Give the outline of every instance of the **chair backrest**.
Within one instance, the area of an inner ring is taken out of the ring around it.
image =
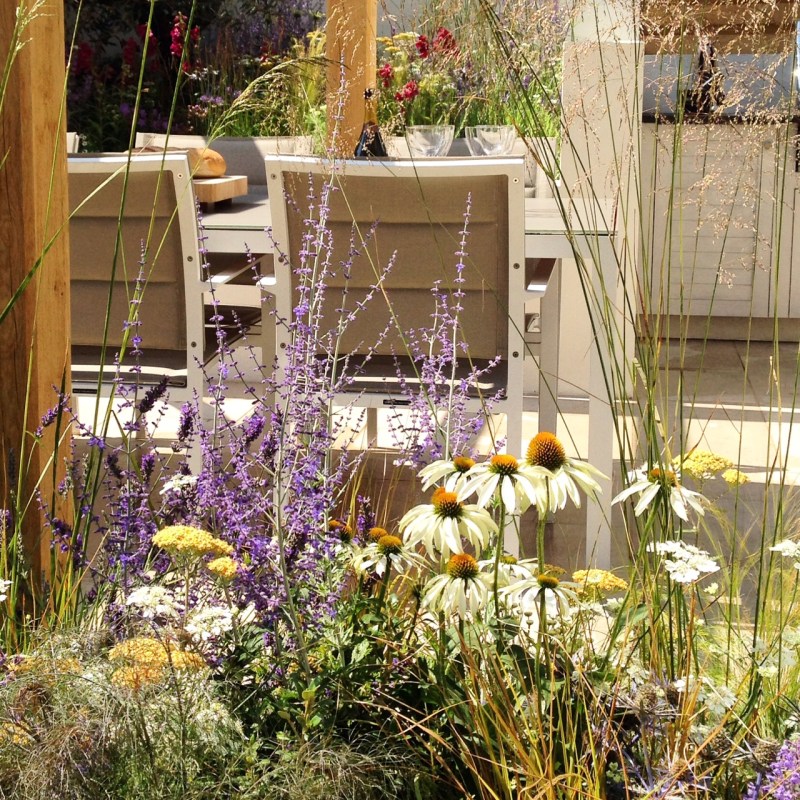
[[[175,149],[209,147],[219,153],[226,161],[226,173],[230,175],[245,175],[248,179],[248,186],[264,186],[266,182],[264,168],[264,159],[267,155],[284,154],[305,154],[311,152],[311,137],[234,137],[222,136],[211,140],[203,136],[173,134],[137,133],[135,143],[137,147],[162,148],[166,146]]]
[[[80,146],[80,135],[76,132],[66,132],[66,145],[67,153],[70,154],[78,153]]]
[[[320,159],[299,157],[266,158],[273,233],[281,259],[276,259],[277,286],[296,285],[295,272],[307,229],[304,221],[309,215],[309,194],[318,199],[325,183],[330,183],[328,227],[333,236],[332,266],[345,262],[352,247],[362,251],[346,275],[339,267],[323,278],[331,295],[325,306],[322,329],[335,328],[341,314],[342,289],[347,288],[346,305],[351,309],[369,293],[382,274],[384,278],[367,311],[345,330],[340,340],[342,352],[362,352],[380,342],[373,352],[379,355],[401,355],[405,352],[402,332],[431,327],[436,303],[431,291],[436,281],[442,289],[463,291],[459,321],[471,360],[484,361],[515,352],[521,363],[524,308],[524,175],[522,158],[484,159],[437,159],[410,161],[338,161],[334,168]],[[470,206],[464,270],[458,274],[456,267],[468,201]],[[396,328],[380,341],[381,334],[394,317]],[[384,271],[393,257],[391,269]]]
[[[135,299],[140,270],[144,277],[143,299],[137,311],[146,359],[175,365],[186,371],[189,384],[196,383],[195,357],[203,361],[203,321],[201,269],[195,207],[186,154],[127,156],[121,155],[72,156],[68,159],[70,218],[70,263],[73,354],[102,346],[106,324],[106,309],[111,303],[106,342],[113,348],[120,347],[131,312],[131,301]]]

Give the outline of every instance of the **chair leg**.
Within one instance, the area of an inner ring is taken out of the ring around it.
[[[378,431],[378,409],[374,407],[366,407],[366,427],[367,447],[372,448],[377,445]]]
[[[539,366],[538,430],[550,432],[557,436],[558,398],[558,364],[560,340],[561,261],[559,259],[549,278],[546,290],[541,300],[541,340]]]
[[[523,419],[523,368],[522,349],[516,358],[512,357],[509,362],[509,368],[506,404],[506,452],[521,459],[524,453],[524,444],[522,439]],[[517,556],[520,550],[518,523],[511,515],[507,517],[503,534],[504,549],[512,555]]]

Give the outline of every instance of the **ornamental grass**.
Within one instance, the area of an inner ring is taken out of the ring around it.
[[[345,798],[556,800],[628,798],[800,799],[800,606],[800,545],[790,446],[796,399],[796,344],[785,345],[786,231],[781,235],[794,166],[795,116],[776,87],[783,58],[793,59],[795,31],[774,37],[776,11],[745,2],[747,26],[724,33],[725,53],[708,39],[708,8],[675,8],[666,0],[628,9],[647,38],[621,37],[648,76],[650,129],[612,115],[611,141],[588,154],[561,98],[571,79],[564,32],[586,30],[563,9],[515,0],[500,7],[478,1],[435,4],[386,41],[381,112],[396,121],[420,112],[419,92],[439,110],[458,101],[459,125],[505,110],[526,138],[559,135],[552,157],[537,160],[575,248],[564,295],[570,331],[590,330],[604,369],[591,386],[612,408],[619,470],[605,476],[586,459],[566,401],[553,431],[535,431],[523,453],[480,436],[493,410],[467,411],[483,375],[469,360],[457,292],[435,284],[436,313],[427,329],[399,332],[420,373],[380,418],[394,445],[391,461],[411,475],[419,502],[392,504],[392,477],[366,492],[366,455],[355,445],[358,410],[337,405],[360,372],[338,345],[352,315],[325,331],[314,306],[299,302],[286,326],[288,368],[278,374],[261,357],[256,336],[241,325],[235,343],[213,313],[216,359],[206,376],[207,396],[182,405],[171,442],[158,437],[169,388],[138,384],[138,355],[150,344],[135,307],[148,302],[149,264],[144,256],[126,329],[136,345],[105,366],[117,375],[108,407],[88,426],[67,390],[54,391],[51,409],[6,451],[0,531],[0,799]],[[317,7],[302,3],[292,15],[256,2],[249,14],[194,2],[165,21],[167,39],[151,2],[149,23],[117,38],[110,10],[84,3],[95,40],[76,29],[69,71],[68,110],[90,142],[131,141],[138,122],[243,132],[274,121],[275,103],[307,91],[292,128],[319,123],[320,37],[314,36],[288,54],[296,78],[279,52],[287,37],[302,36]],[[710,404],[700,398],[701,368],[712,356],[712,332],[750,279],[767,283],[765,311],[739,318],[745,348],[761,352],[754,331],[767,338],[768,365],[743,358],[741,396]],[[582,248],[576,200],[607,198],[606,177],[642,173],[652,165],[652,191],[616,192],[615,286],[597,285],[594,236]],[[326,223],[334,179],[309,198],[301,276],[306,294],[323,293],[363,255],[354,248],[337,264]],[[594,506],[604,491],[612,502],[617,564],[601,570],[591,551],[552,564],[572,516]],[[28,476],[24,456],[50,436],[79,439],[53,493],[43,475]],[[465,202],[459,236],[444,261],[457,285],[481,211]],[[745,389],[757,382],[771,438],[754,464]],[[35,574],[22,540],[23,521],[40,512],[47,574]],[[233,377],[247,384],[247,411],[238,417],[225,412]],[[718,452],[713,431],[730,419],[738,426],[735,446]],[[725,246],[749,236],[754,257],[740,270]],[[21,6],[16,23],[19,44],[40,7]],[[598,91],[578,111],[587,117],[617,97]],[[237,104],[228,77],[256,77]],[[425,68],[447,79],[447,91],[431,96]],[[378,292],[393,263],[372,264]],[[218,76],[208,59],[214,51],[231,57]],[[786,52],[739,59],[767,43]],[[587,56],[586,87],[603,67]],[[562,387],[579,364],[563,363]],[[102,97],[84,90],[104,78]],[[603,181],[589,168],[602,160]],[[717,20],[734,12],[716,5]]]

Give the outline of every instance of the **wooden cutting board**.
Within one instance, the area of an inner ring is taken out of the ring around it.
[[[215,178],[194,178],[193,182],[196,198],[201,203],[215,203],[248,194],[248,185],[247,176],[222,176]]]

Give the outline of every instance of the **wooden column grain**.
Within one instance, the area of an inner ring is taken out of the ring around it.
[[[69,253],[66,229],[57,235],[68,214],[65,133],[62,104],[65,70],[63,3],[59,0],[45,0],[21,38],[24,44],[13,65],[0,120],[0,184],[0,309],[4,307],[41,256],[41,264],[11,313],[0,325],[0,460],[0,507],[9,508],[9,491],[15,488],[20,459],[28,465],[23,497],[32,497],[36,485],[49,502],[57,478],[51,464],[54,449],[53,428],[48,429],[40,447],[32,448],[31,431],[35,430],[43,413],[57,401],[53,386],[59,386],[69,364]],[[23,518],[23,536],[31,564],[33,585],[39,584],[49,563],[50,547],[42,533],[42,520],[35,499]],[[0,0],[0,61],[5,62],[13,35],[17,6],[16,0]],[[68,508],[57,511],[66,516]],[[42,255],[55,236],[49,251]]]
[[[352,157],[362,127],[364,115],[364,91],[368,88],[375,88],[376,68],[377,0],[328,0],[326,36],[327,80],[327,108],[329,137],[334,137],[333,130],[337,129],[334,143],[339,154]],[[340,106],[342,110],[342,117],[338,122],[336,118]]]

